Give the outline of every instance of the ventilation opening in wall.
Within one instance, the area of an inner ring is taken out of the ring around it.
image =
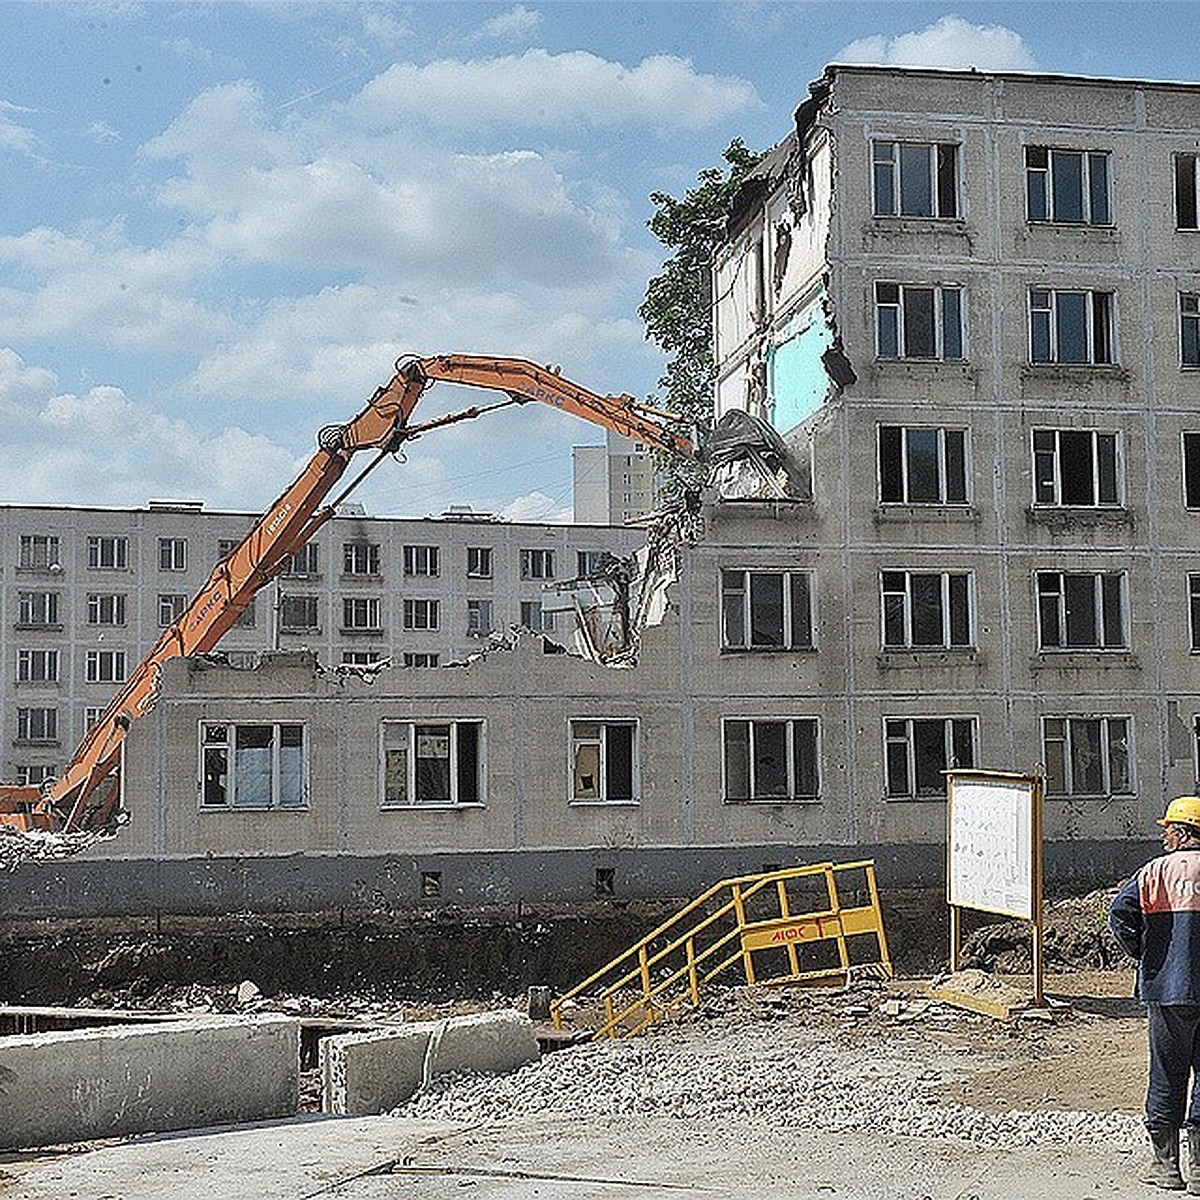
[[[422,871],[420,881],[421,897],[426,899],[437,898],[442,895],[442,873],[438,871]]]
[[[597,897],[611,897],[615,895],[615,868],[607,867],[599,867],[595,869],[594,886],[594,892]]]

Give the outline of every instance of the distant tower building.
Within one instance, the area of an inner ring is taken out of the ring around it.
[[[654,505],[654,456],[648,444],[608,431],[606,445],[577,446],[573,448],[574,520],[575,524],[607,524],[620,526],[651,511]]]

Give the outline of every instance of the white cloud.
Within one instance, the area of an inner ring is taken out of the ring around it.
[[[32,129],[18,122],[11,114],[26,113],[30,110],[5,101],[0,101],[0,148],[8,149],[26,153],[31,152],[36,139]]]
[[[88,128],[89,136],[98,144],[111,144],[121,141],[121,136],[119,131],[105,121],[99,120],[90,124]]]
[[[84,494],[89,504],[142,506],[150,496],[196,496],[217,507],[265,506],[298,471],[300,465],[290,453],[268,439],[234,427],[207,434],[188,421],[172,419],[133,401],[118,387],[96,386],[81,394],[53,392],[57,382],[52,372],[25,364],[13,350],[0,348],[0,411],[11,452],[0,459],[0,494],[29,503],[78,503]]]
[[[515,498],[503,508],[499,514],[503,519],[514,522],[529,522],[555,524],[570,524],[573,519],[572,505],[568,504],[564,507],[561,501],[555,500],[539,491],[536,490]]]
[[[855,40],[831,59],[837,63],[908,66],[943,68],[1028,71],[1037,69],[1036,59],[1019,34],[1007,27],[974,25],[951,13],[922,30],[893,36],[876,35]]]
[[[522,40],[532,34],[541,25],[542,15],[538,10],[526,8],[522,3],[483,22],[474,34],[474,40],[493,39],[514,42]]]
[[[370,127],[386,129],[408,118],[419,117],[433,125],[480,129],[503,124],[548,128],[584,125],[607,129],[625,125],[648,125],[662,131],[702,129],[757,107],[760,103],[752,85],[744,80],[697,73],[689,59],[664,55],[648,57],[632,68],[580,51],[557,54],[535,48],[520,55],[468,61],[442,60],[423,66],[407,63],[396,64],[365,86],[349,110]]]

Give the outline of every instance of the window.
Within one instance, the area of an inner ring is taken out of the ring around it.
[[[19,649],[17,657],[17,682],[57,682],[59,678],[59,653],[57,649]]]
[[[738,570],[725,569],[721,571],[722,647],[728,649],[771,650],[776,649],[812,649],[813,643],[810,576],[807,572]]]
[[[577,577],[582,579],[601,573],[605,565],[612,557],[607,551],[599,550],[579,550],[577,554]]]
[[[474,578],[492,578],[492,551],[490,547],[467,547],[467,576]]]
[[[532,631],[549,632],[553,630],[553,613],[544,610],[542,604],[536,601],[520,601],[520,624]]]
[[[435,630],[439,628],[439,603],[438,599],[418,598],[410,598],[403,601],[403,627],[407,630]]]
[[[386,720],[381,725],[383,806],[444,805],[480,804],[483,800],[482,781],[483,722],[461,721],[423,724]]]
[[[1181,364],[1185,367],[1200,367],[1200,296],[1193,294],[1180,294],[1180,342]]]
[[[124,537],[92,536],[88,538],[88,568],[105,569],[123,569],[127,568],[128,552],[128,539]]]
[[[725,719],[722,724],[724,800],[731,803],[761,801],[780,802],[817,800],[819,793],[818,755],[818,726],[815,718],[773,720]]]
[[[467,635],[473,637],[483,637],[490,633],[494,627],[493,622],[493,607],[491,599],[467,599]]]
[[[123,626],[126,622],[126,598],[124,594],[89,594],[87,600],[87,624],[92,625]]]
[[[389,661],[376,650],[343,650],[341,654],[341,663],[347,665],[365,666],[374,665],[388,665]]]
[[[18,619],[17,623],[19,627],[47,627],[59,625],[59,592],[23,591],[18,593]]]
[[[964,357],[962,307],[962,289],[957,286],[913,286],[890,282],[876,282],[875,289],[877,345],[877,356],[881,359],[960,360]]]
[[[37,786],[56,777],[56,767],[51,764],[21,764],[16,767],[16,781],[19,785],[30,786]]]
[[[1126,620],[1125,576],[1123,572],[1091,573],[1037,572],[1037,585],[1040,650],[1101,649],[1123,649],[1127,647]]]
[[[1183,474],[1185,507],[1189,509],[1200,509],[1200,432],[1184,432],[1182,436],[1183,440]]]
[[[104,711],[103,707],[99,706],[85,706],[84,711],[84,731],[87,732],[99,722],[100,718]]]
[[[1034,430],[1032,436],[1034,476],[1034,505],[1056,507],[1074,506],[1085,507],[1116,506],[1120,504],[1118,441],[1117,434],[1087,430]]]
[[[970,576],[965,573],[924,573],[901,571],[884,571],[881,575],[882,597],[883,645],[885,649],[945,648],[963,648],[973,645],[970,594]]]
[[[235,627],[240,628],[256,628],[256,600],[252,598],[238,616],[235,622]]]
[[[57,721],[57,709],[52,707],[17,707],[17,740],[21,742],[48,742],[57,741],[58,736]]]
[[[920,216],[950,218],[957,216],[957,146],[953,144],[931,144],[875,140],[873,144],[873,170],[874,214],[884,216]]]
[[[945,796],[945,781],[942,772],[952,768],[971,769],[975,762],[975,718],[954,717],[939,719],[885,719],[886,793],[889,797]]]
[[[186,538],[165,538],[159,537],[158,542],[159,569],[165,571],[182,571],[186,569]]]
[[[403,568],[405,576],[416,576],[435,577],[439,575],[439,547],[435,545],[405,545],[403,549]]]
[[[182,616],[186,603],[186,597],[181,594],[159,594],[158,599],[158,624],[161,629],[169,626]]]
[[[1076,291],[1045,289],[1030,289],[1030,308],[1031,361],[1035,363],[1093,364],[1110,364],[1114,362],[1112,331],[1112,293],[1097,291]]]
[[[1175,155],[1175,196],[1176,228],[1183,230],[1194,230],[1200,227],[1198,220],[1200,187],[1200,156],[1194,153],[1183,153]]]
[[[1025,153],[1027,196],[1027,217],[1030,222],[1049,222],[1106,226],[1111,224],[1109,196],[1109,152],[1056,149],[1039,146],[1026,146]]]
[[[570,725],[571,753],[571,799],[575,802],[634,802],[637,798],[636,765],[636,721],[571,720]]]
[[[1048,717],[1043,719],[1043,759],[1046,765],[1046,794],[1052,796],[1103,796],[1132,793],[1130,741],[1131,723],[1129,717]]]
[[[304,727],[300,724],[269,723],[257,724],[206,724],[202,725],[201,766],[201,803],[203,807],[220,808],[291,809],[303,808],[307,801]]]
[[[343,545],[343,572],[348,575],[375,576],[380,575],[380,548],[378,544],[363,542],[350,542]]]
[[[439,666],[439,654],[424,652],[404,652],[402,660],[405,667],[412,668],[435,668]]]
[[[318,544],[311,542],[300,548],[287,559],[282,575],[289,577],[309,577],[318,575]]]
[[[1189,615],[1190,643],[1192,652],[1200,652],[1200,574],[1188,574]]]
[[[124,681],[126,674],[126,654],[124,650],[87,650],[85,657],[85,678],[88,683],[111,683]]]
[[[966,430],[951,429],[881,426],[879,430],[879,466],[880,500],[884,503],[921,504],[967,504],[966,459]]]
[[[236,539],[222,538],[217,540],[217,562],[222,561],[229,557],[240,544],[240,540]]]
[[[554,579],[554,551],[550,549],[520,549],[519,554],[520,579]]]
[[[23,569],[46,569],[61,566],[59,538],[54,535],[20,535],[18,566]]]
[[[381,631],[380,612],[380,602],[379,598],[355,597],[343,597],[343,619],[342,626],[344,631]]]
[[[281,597],[279,611],[281,629],[296,631],[314,631],[318,629],[318,598],[314,596],[285,595]]]

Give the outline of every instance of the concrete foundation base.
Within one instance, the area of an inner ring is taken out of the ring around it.
[[[207,1018],[182,1022],[58,1032],[0,1038],[0,1149],[6,1150],[135,1134],[200,1128],[295,1116],[299,1105],[299,1022],[286,1018]]]
[[[323,1039],[320,1046],[323,1110],[334,1114],[356,1116],[384,1113],[408,1100],[426,1082],[440,1075],[455,1073],[499,1074],[537,1059],[539,1048],[530,1019],[513,1009],[430,1022],[413,1023],[397,1029],[339,1035]]]

